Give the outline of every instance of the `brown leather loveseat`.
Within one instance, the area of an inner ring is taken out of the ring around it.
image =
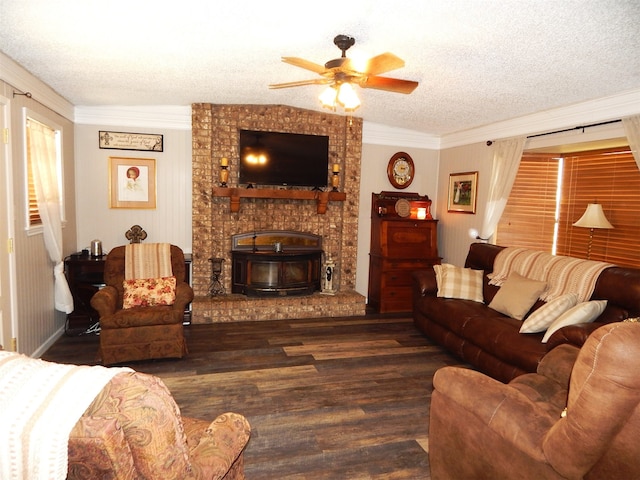
[[[483,271],[483,302],[437,297],[437,284],[434,269],[422,270],[414,273],[415,284],[413,307],[414,321],[419,330],[432,340],[445,347],[465,362],[496,379],[505,382],[525,373],[534,373],[543,357],[556,346],[565,343],[581,347],[592,332],[604,324],[640,316],[640,269],[614,267],[607,268],[599,275],[591,300],[608,300],[604,311],[593,323],[564,326],[551,335],[547,343],[542,343],[543,333],[518,333],[523,322],[502,314],[488,307],[500,287],[489,285],[487,274],[493,272],[494,261],[497,255],[504,247],[481,243],[473,243],[470,248],[464,267]],[[537,301],[531,309],[532,313],[545,302]]]

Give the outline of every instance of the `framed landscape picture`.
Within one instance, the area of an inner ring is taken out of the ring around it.
[[[454,173],[450,174],[448,194],[448,212],[459,213],[465,213],[476,214],[476,208],[478,171],[474,172],[468,172]]]
[[[109,157],[109,174],[110,208],[123,208],[156,209],[156,178],[155,159],[114,157]]]

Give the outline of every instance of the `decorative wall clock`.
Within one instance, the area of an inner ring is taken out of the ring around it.
[[[413,181],[415,170],[414,163],[411,157],[406,152],[399,152],[394,154],[389,161],[387,168],[387,174],[390,182],[395,188],[402,189],[407,188]]]

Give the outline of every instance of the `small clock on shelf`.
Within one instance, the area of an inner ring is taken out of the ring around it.
[[[395,188],[402,189],[407,188],[413,181],[415,170],[414,163],[411,157],[406,152],[398,152],[392,156],[388,163],[387,172],[388,178],[390,182]]]

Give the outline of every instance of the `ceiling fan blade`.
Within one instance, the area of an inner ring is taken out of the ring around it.
[[[331,79],[323,78],[319,78],[317,79],[305,80],[290,82],[275,84],[270,84],[269,87],[271,89],[276,89],[293,87],[309,85],[326,84],[331,82]]]
[[[418,82],[406,80],[385,77],[375,76],[368,76],[363,79],[363,81],[359,83],[360,87],[365,88],[370,88],[389,91],[399,93],[410,94],[419,84]]]
[[[369,59],[363,72],[370,75],[376,75],[384,73],[404,67],[405,63],[402,59],[391,53],[387,52],[373,57]]]
[[[322,74],[326,71],[326,68],[322,65],[300,58],[296,57],[282,57],[282,61],[289,64],[317,73]]]

